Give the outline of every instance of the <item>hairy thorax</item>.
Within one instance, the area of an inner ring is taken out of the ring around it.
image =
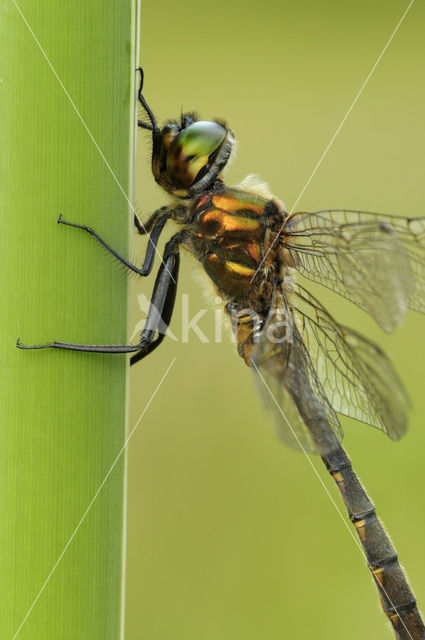
[[[282,233],[287,216],[282,203],[272,197],[268,199],[250,191],[224,187],[202,195],[192,203],[185,226],[185,239],[183,244],[201,263],[204,269],[213,282],[219,295],[227,302],[226,309],[232,317],[232,326],[237,336],[240,354],[248,361],[247,345],[252,344],[253,333],[264,321],[271,304],[274,280],[289,273],[294,265],[292,256],[285,247]]]

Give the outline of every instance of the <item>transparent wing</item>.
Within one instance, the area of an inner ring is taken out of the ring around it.
[[[425,218],[405,218],[366,212],[343,210],[330,210],[312,213],[299,212],[289,216],[283,228],[283,245],[290,251],[295,266],[302,275],[331,289],[352,301],[372,316],[383,329],[389,332],[401,321],[408,307],[425,313]]]
[[[300,412],[300,406],[314,406],[314,402],[319,403],[334,436],[342,437],[335,411],[369,424],[383,431],[393,439],[397,439],[406,431],[407,421],[408,397],[389,360],[380,348],[357,333],[337,323],[315,299],[301,287],[292,284],[292,291],[282,292],[283,314],[287,328],[286,340],[279,344],[273,344],[274,334],[273,323],[277,323],[282,316],[282,310],[276,309],[271,315],[258,343],[253,350],[253,358],[258,370],[266,382],[299,438],[298,443],[275,403],[265,398],[267,406],[273,410],[279,433],[288,444],[301,446],[310,451],[327,452],[333,447],[330,433],[319,446],[311,431],[321,411]],[[305,377],[299,375],[299,370],[306,371]]]
[[[407,424],[408,397],[390,361],[382,350],[375,344],[356,332],[336,322],[316,299],[301,287],[297,286],[287,297],[300,334],[329,402],[335,411],[371,425],[383,431],[394,440],[400,438],[406,430]]]
[[[342,438],[342,431],[336,414],[328,400],[303,341],[297,329],[291,310],[286,305],[285,298],[282,291],[277,291],[275,298],[275,306],[271,309],[266,323],[261,332],[259,340],[253,347],[251,358],[259,392],[266,406],[273,415],[278,435],[286,444],[294,448],[316,453],[324,454],[334,450]]]

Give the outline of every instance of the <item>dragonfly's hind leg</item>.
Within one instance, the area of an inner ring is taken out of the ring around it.
[[[17,347],[21,349],[32,349],[55,348],[78,351],[101,353],[136,353],[131,359],[131,365],[147,355],[157,347],[162,341],[171,318],[174,306],[179,268],[179,257],[178,248],[182,238],[182,234],[177,232],[165,246],[163,260],[156,278],[145,326],[140,335],[139,343],[135,345],[93,345],[69,343],[55,341],[42,345],[23,345],[18,338]]]

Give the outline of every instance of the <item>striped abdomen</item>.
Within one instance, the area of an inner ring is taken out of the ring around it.
[[[384,612],[388,616],[398,640],[425,640],[425,628],[416,604],[416,600],[407,581],[406,575],[399,563],[397,554],[381,522],[377,516],[375,509],[353,469],[350,460],[341,446],[333,452],[322,457],[329,471],[336,483],[346,505],[349,516],[355,527],[366,556],[367,562],[376,583]]]

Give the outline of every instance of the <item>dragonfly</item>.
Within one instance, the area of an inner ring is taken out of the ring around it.
[[[425,218],[407,218],[353,210],[333,210],[287,213],[282,202],[271,194],[266,186],[251,176],[234,188],[226,185],[222,173],[231,156],[236,139],[225,120],[201,120],[197,113],[188,112],[160,127],[143,94],[143,71],[139,68],[141,79],[137,97],[145,113],[137,125],[152,134],[152,173],[157,183],[172,197],[172,202],[156,210],[144,224],[134,215],[135,229],[142,235],[150,235],[141,268],[124,257],[90,227],[59,218],[58,223],[85,231],[131,271],[144,278],[153,271],[159,238],[168,221],[174,221],[180,229],[166,242],[157,273],[145,325],[136,344],[96,345],[55,342],[39,345],[16,344],[21,349],[56,348],[99,353],[131,353],[131,364],[137,363],[161,344],[171,320],[176,296],[181,248],[194,255],[216,287],[236,338],[238,353],[255,374],[262,399],[273,414],[279,434],[285,443],[306,453],[318,453],[336,483],[356,531],[379,594],[382,606],[398,639],[425,639],[425,627],[414,595],[391,542],[370,499],[354,471],[350,459],[341,444],[342,434],[338,413],[374,426],[396,441],[406,432],[409,398],[389,359],[378,346],[354,330],[339,324],[299,280],[310,280],[334,291],[364,310],[387,332],[393,331],[410,308],[425,314]]]

